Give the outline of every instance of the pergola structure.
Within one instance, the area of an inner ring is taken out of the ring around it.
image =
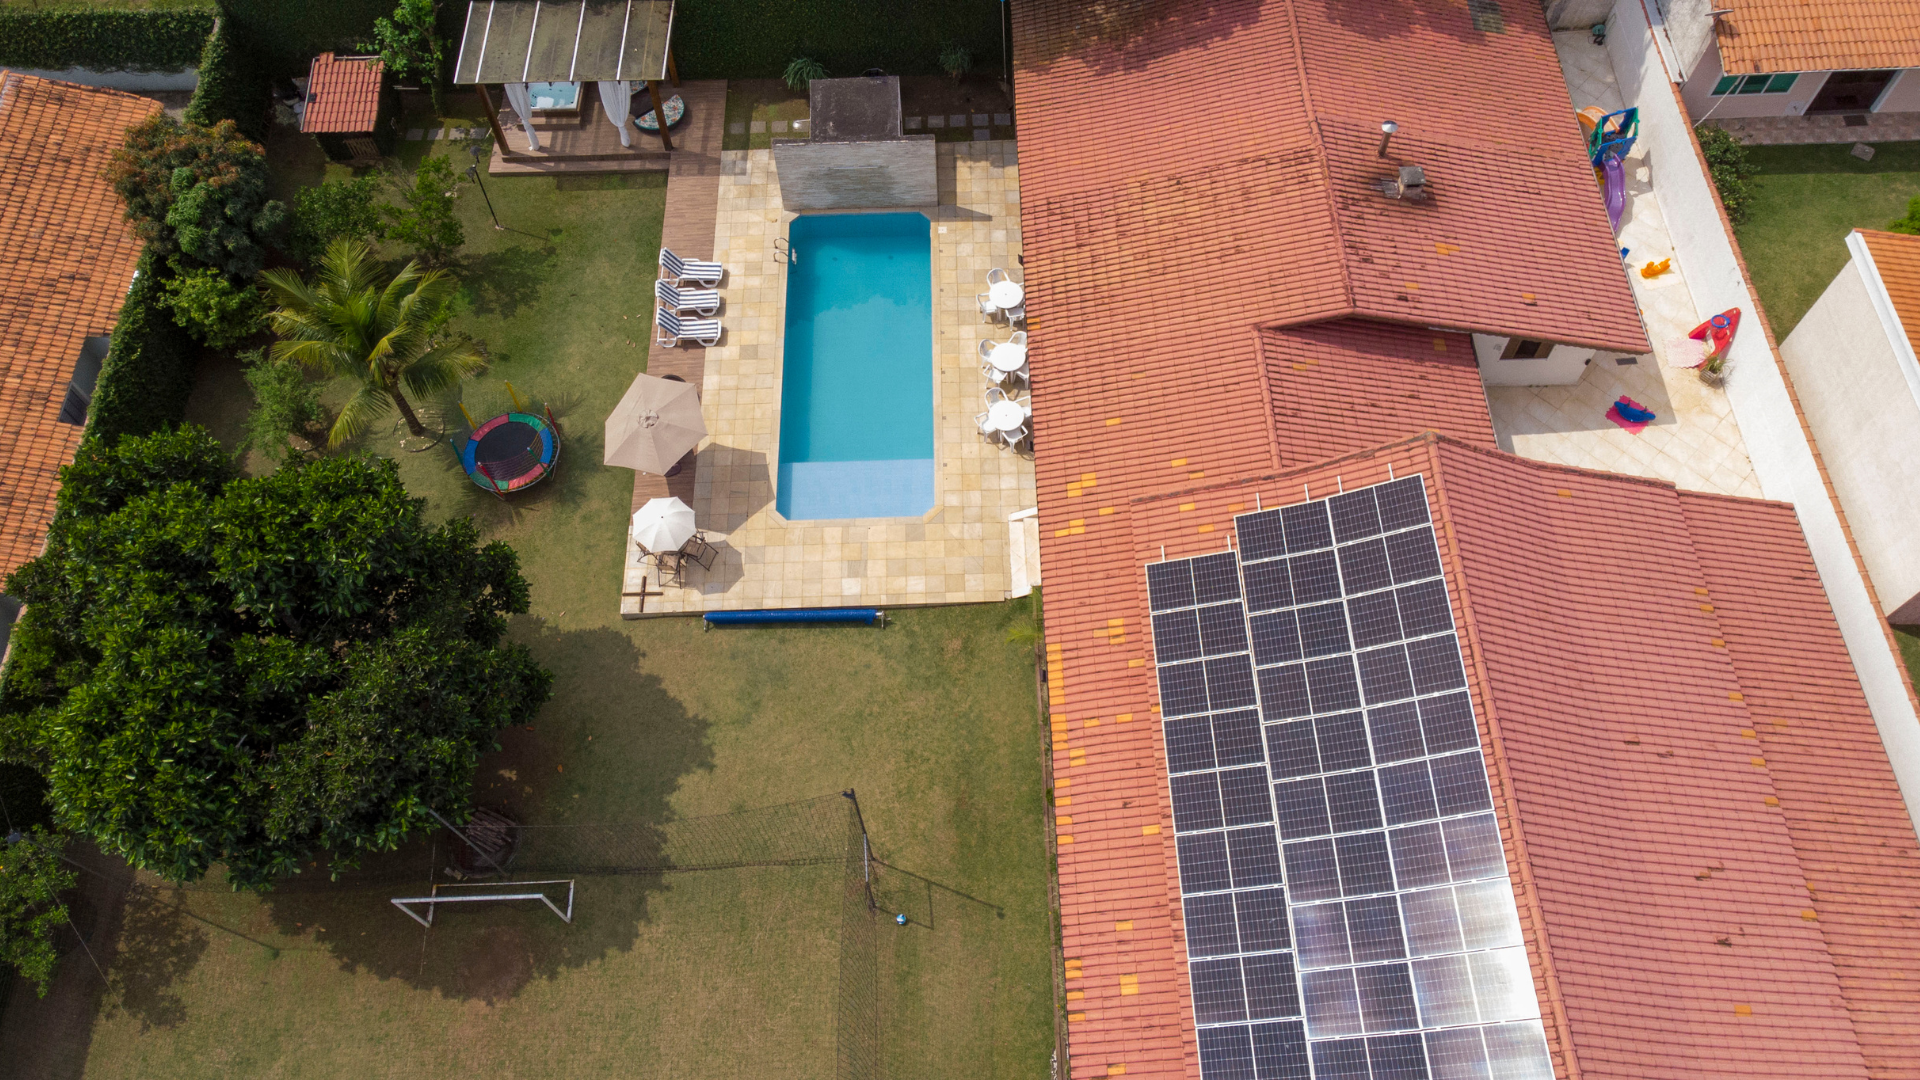
[[[454,73],[454,84],[479,86],[498,145],[508,147],[488,84],[551,82],[645,81],[648,86],[664,150],[673,150],[660,91],[661,80],[679,81],[670,46],[675,0],[471,0]]]

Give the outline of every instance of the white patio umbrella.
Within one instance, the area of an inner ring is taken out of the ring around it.
[[[606,421],[604,463],[663,475],[706,435],[699,399],[691,384],[642,374],[635,379]]]
[[[630,534],[633,540],[649,551],[654,553],[678,551],[696,532],[695,514],[692,508],[676,497],[652,498],[632,515]]]

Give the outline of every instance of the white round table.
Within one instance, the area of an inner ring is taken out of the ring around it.
[[[1010,309],[1019,306],[1024,298],[1024,290],[1020,284],[1009,281],[994,283],[988,290],[989,299],[997,308]]]
[[[989,363],[1000,372],[1011,373],[1020,370],[1026,363],[1027,346],[1011,342],[996,344],[989,354]]]
[[[1009,432],[1016,431],[1025,423],[1026,415],[1021,405],[1014,401],[1002,400],[991,405],[988,410],[987,424],[996,431]]]

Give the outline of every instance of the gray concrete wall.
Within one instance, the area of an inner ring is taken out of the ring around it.
[[[12,68],[17,73],[47,79],[130,92],[190,92],[196,89],[198,81],[197,69],[190,68],[179,71],[99,71],[82,68],[57,70],[24,69]]]
[[[1545,4],[1546,17],[1552,30],[1563,30],[1588,29],[1593,25],[1606,22],[1613,6],[1613,0],[1548,0]]]
[[[1884,610],[1890,616],[1920,595],[1920,409],[1875,302],[1867,270],[1857,257],[1846,265],[1779,348]],[[1912,620],[1920,610],[1902,617]]]
[[[806,141],[775,142],[772,148],[784,210],[793,211],[931,206],[938,203],[936,147],[933,137],[925,134],[895,141],[818,143]]]

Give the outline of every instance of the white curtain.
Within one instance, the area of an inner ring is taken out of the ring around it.
[[[507,83],[504,87],[507,98],[512,108],[518,117],[526,134],[529,150],[538,151],[540,147],[537,135],[532,123],[532,108],[528,85],[524,83]]]
[[[630,103],[634,85],[633,81],[612,81],[602,80],[597,83],[602,106],[608,118],[620,132],[622,147],[631,147],[629,116]]]

